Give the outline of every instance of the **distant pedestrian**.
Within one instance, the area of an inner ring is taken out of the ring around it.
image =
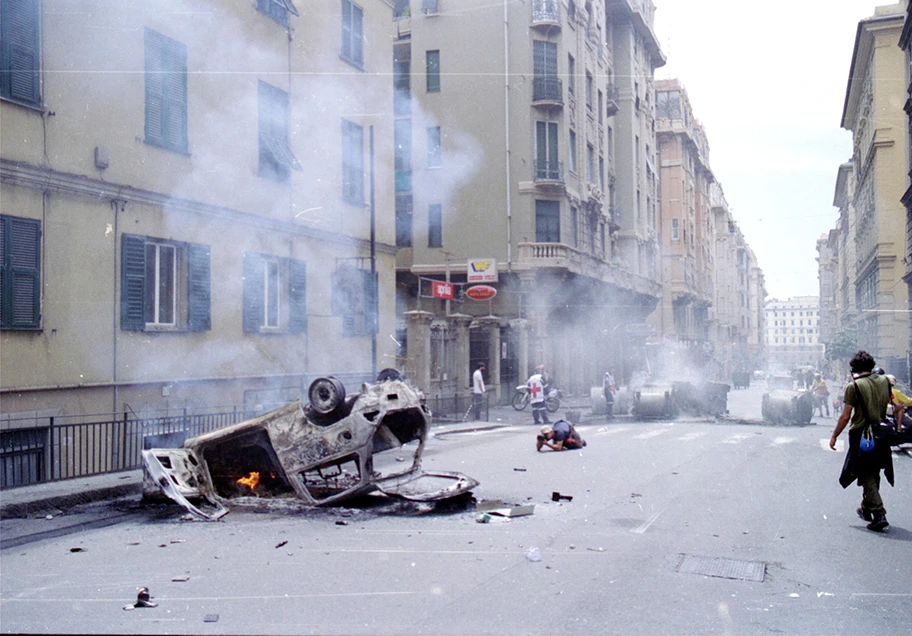
[[[528,379],[527,383],[534,422],[536,424],[550,424],[547,414],[545,396],[546,387],[545,382],[542,376],[543,366],[539,370]]]
[[[483,373],[486,369],[485,363],[479,363],[473,375],[473,398],[474,420],[480,421],[485,389]]]
[[[603,380],[603,392],[606,402],[606,419],[612,419],[613,417],[614,396],[617,390],[615,380],[610,371],[606,371]]]
[[[827,384],[820,374],[814,376],[814,381],[810,389],[815,400],[815,405],[821,417],[824,417],[824,409],[826,412],[826,417],[829,417],[829,390]]]

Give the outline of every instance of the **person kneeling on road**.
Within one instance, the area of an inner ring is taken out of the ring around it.
[[[581,438],[579,434],[571,424],[565,420],[558,420],[552,425],[543,425],[537,438],[536,450],[541,452],[543,445],[556,451],[578,449],[586,446],[586,442]]]

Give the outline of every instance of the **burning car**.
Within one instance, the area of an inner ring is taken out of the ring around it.
[[[363,383],[359,394],[346,397],[344,385],[334,376],[314,379],[308,390],[309,403],[295,402],[255,418],[186,440],[180,449],[154,449],[143,451],[145,498],[162,498],[162,494],[177,502],[199,519],[215,520],[227,513],[230,500],[241,497],[294,497],[314,506],[330,504],[378,490],[388,495],[416,501],[444,500],[465,493],[478,485],[477,481],[460,473],[446,472],[421,472],[421,458],[432,417],[423,402],[423,395],[395,370],[383,370],[374,384]]]

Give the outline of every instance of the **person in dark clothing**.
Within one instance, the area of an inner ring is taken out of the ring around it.
[[[572,450],[584,447],[586,443],[572,425],[565,420],[558,420],[552,425],[546,425],[541,428],[537,440],[536,450],[541,452],[543,445],[556,451],[565,450]]]
[[[890,402],[890,384],[885,376],[871,373],[876,365],[873,357],[865,351],[858,351],[849,363],[854,379],[845,388],[843,409],[829,443],[831,449],[836,450],[836,441],[841,432],[849,425],[849,446],[839,482],[845,488],[855,480],[863,490],[862,503],[856,512],[862,519],[869,521],[867,528],[876,531],[882,531],[889,527],[886,517],[886,511],[879,490],[881,469],[891,486],[894,480],[891,447],[886,441],[878,441],[872,451],[861,451],[860,443],[863,431],[868,425],[879,426],[885,416],[887,406]]]

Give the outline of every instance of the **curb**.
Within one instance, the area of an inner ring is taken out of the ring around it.
[[[142,493],[141,479],[131,479],[125,483],[109,486],[89,486],[79,490],[78,480],[68,480],[73,487],[71,492],[57,494],[27,493],[20,494],[13,492],[13,498],[5,495],[1,499],[15,498],[19,501],[0,501],[0,518],[24,518],[53,511],[65,510],[80,505],[101,501],[133,496],[139,497]],[[56,482],[59,484],[67,482]]]

